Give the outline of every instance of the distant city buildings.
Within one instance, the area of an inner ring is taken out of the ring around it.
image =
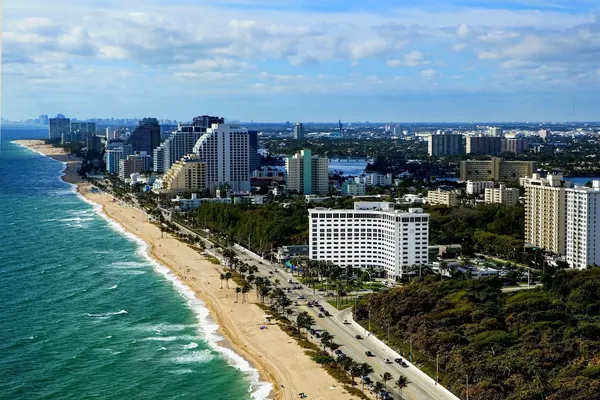
[[[503,135],[503,129],[500,127],[488,127],[487,132],[488,135],[492,137],[502,137]]]
[[[429,156],[436,156],[458,155],[463,153],[463,136],[459,134],[454,134],[445,132],[440,134],[432,134],[428,136],[428,152]]]
[[[535,162],[529,161],[506,161],[498,157],[492,157],[491,160],[465,160],[460,162],[460,181],[466,181],[470,180],[475,181],[486,181],[490,180],[501,181],[517,181],[521,178],[530,176],[535,172],[537,167]]]
[[[96,134],[96,125],[94,122],[80,121],[71,121],[70,126],[70,133],[76,133],[80,134],[84,137]]]
[[[158,147],[160,143],[161,128],[159,122],[156,118],[144,118],[132,132],[129,138],[129,144],[131,145],[134,152],[145,152],[149,155],[153,155],[154,149]]]
[[[502,147],[501,152],[505,152],[509,153],[520,154],[527,152],[529,149],[529,140],[522,138],[504,138],[502,141]]]
[[[316,194],[327,194],[329,190],[328,169],[329,162],[327,157],[323,157],[313,156],[311,150],[304,150],[286,159],[287,190],[307,195]]]
[[[191,154],[184,157],[175,163],[163,177],[162,190],[171,195],[187,193],[192,193],[205,192],[207,189],[207,164],[197,155]]]
[[[56,118],[49,118],[49,139],[63,138],[62,137],[63,134],[71,134],[71,122],[70,118],[66,118],[63,114],[58,114]]]
[[[132,155],[128,155],[125,159],[119,159],[119,166],[118,175],[121,180],[129,179],[132,174],[148,171],[151,169],[151,157],[144,152],[140,152],[140,153]]]
[[[302,123],[297,123],[294,128],[294,139],[298,140],[302,140],[305,138],[306,132],[304,127]]]
[[[401,277],[408,266],[428,264],[429,215],[419,208],[412,208],[407,212],[395,211],[392,203],[380,202],[356,202],[353,210],[317,208],[309,210],[309,259],[329,261],[343,268],[349,266],[365,269],[369,267],[381,268],[389,278]]]
[[[355,178],[355,182],[364,184],[367,186],[389,186],[393,184],[393,174],[389,173],[384,175],[377,173],[367,173]]]
[[[221,186],[225,185],[235,192],[250,192],[250,139],[247,129],[234,124],[214,124],[197,140],[192,152],[198,155],[201,161],[206,163],[206,185],[213,194]]]
[[[441,205],[449,207],[454,207],[458,206],[458,199],[459,193],[458,191],[450,190],[445,191],[445,190],[438,189],[434,191],[428,191],[427,200],[428,204],[435,205]]]
[[[484,200],[486,204],[500,204],[509,205],[513,206],[517,204],[519,199],[519,188],[509,188],[504,185],[500,184],[498,188],[485,188]]]
[[[121,143],[120,145],[107,146],[105,154],[106,167],[106,171],[108,174],[115,175],[119,173],[120,161],[125,159],[133,153],[130,145],[125,145]]]
[[[40,115],[38,118],[38,123],[44,125],[48,125],[49,123],[49,119],[48,115]]]

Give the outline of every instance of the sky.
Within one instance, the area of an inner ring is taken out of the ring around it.
[[[378,121],[382,122],[457,121],[600,121],[600,2],[592,0],[171,0],[4,0],[2,72],[2,116],[13,120],[60,113],[80,119],[96,117],[151,117],[188,120],[197,115],[207,114],[245,121]]]

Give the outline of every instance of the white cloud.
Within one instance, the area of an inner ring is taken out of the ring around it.
[[[412,51],[405,54],[402,60],[396,59],[387,60],[386,65],[389,67],[397,67],[404,66],[413,67],[425,65],[429,63],[428,59],[422,52],[418,51]]]
[[[466,44],[462,43],[457,43],[459,44],[455,44],[452,48],[454,51],[459,52],[463,51],[467,46]]]
[[[430,79],[437,77],[439,74],[439,72],[437,70],[433,69],[425,69],[427,70],[422,70],[420,73],[421,77],[425,78]]]

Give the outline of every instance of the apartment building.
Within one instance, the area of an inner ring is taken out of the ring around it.
[[[586,268],[590,265],[600,265],[600,232],[598,228],[600,227],[600,181],[597,180],[592,183],[592,188],[579,186],[565,189],[566,195],[566,258],[570,267],[582,269]]]
[[[130,178],[131,174],[144,172],[145,171],[149,171],[151,168],[151,157],[144,152],[132,155],[129,155],[125,158],[119,160],[119,167],[118,174],[120,179],[123,180]]]
[[[529,150],[529,143],[527,139],[521,138],[506,138],[502,140],[502,147],[501,151],[504,152],[517,154],[521,154]]]
[[[329,181],[328,168],[329,162],[326,157],[321,157],[313,156],[311,150],[303,150],[299,153],[286,159],[286,170],[287,190],[306,195],[319,194],[327,194],[329,190]]]
[[[454,207],[458,206],[458,200],[459,192],[454,190],[450,191],[445,190],[438,189],[434,191],[428,191],[427,199],[427,203],[433,205],[443,205],[449,207]]]
[[[472,181],[468,180],[466,186],[466,193],[470,195],[476,195],[483,194],[487,188],[494,188],[495,184],[493,181]]]
[[[517,204],[519,199],[519,188],[507,188],[506,186],[501,184],[498,188],[485,188],[484,200],[486,204],[498,204],[511,205],[513,206]]]
[[[531,178],[520,180],[525,189],[525,242],[557,254],[565,255],[566,249],[566,233],[567,229],[566,212],[566,189],[570,187],[570,183],[563,180],[563,175],[550,174],[545,178],[541,178],[539,174],[533,174]]]
[[[485,136],[482,135],[478,136],[466,136],[466,153],[476,155],[488,155],[492,156],[500,154],[501,150],[501,142],[502,138],[498,136]]]
[[[459,134],[445,133],[439,134],[432,134],[428,136],[428,152],[429,156],[435,156],[458,155],[463,153],[463,136]]]
[[[357,183],[354,181],[347,181],[342,184],[342,189],[341,191],[342,195],[347,196],[362,196],[366,194],[366,185],[363,183]]]
[[[250,147],[248,130],[238,125],[232,124],[212,124],[196,143],[192,151],[199,156],[200,160],[206,163],[206,184],[211,193],[215,193],[220,186],[227,186],[232,192],[250,192]]]
[[[489,160],[466,160],[460,162],[460,181],[466,181],[470,180],[475,181],[486,181],[490,180],[501,181],[517,181],[522,178],[531,176],[537,169],[536,163],[529,161],[506,161],[498,157],[493,157]]]
[[[173,165],[165,175],[163,179],[162,187],[162,191],[172,195],[188,193],[194,193],[205,192],[207,188],[207,174],[206,163],[198,156],[193,154],[184,157]]]
[[[413,265],[428,264],[429,214],[425,214],[421,208],[412,208],[407,212],[395,211],[391,202],[356,202],[353,210],[335,210],[323,208],[309,209],[309,257],[314,260],[330,261],[341,267],[349,266],[367,268],[371,266],[382,269],[390,277],[401,277],[405,268]]]

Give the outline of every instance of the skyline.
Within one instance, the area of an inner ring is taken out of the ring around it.
[[[205,1],[200,7],[187,0],[106,2],[59,0],[51,5],[39,5],[35,0],[23,0],[4,7],[4,118],[21,120],[38,114],[77,116],[83,120],[99,115],[114,115],[116,119],[136,115],[185,120],[200,112],[234,120],[270,122],[291,121],[368,121],[439,122],[592,121],[600,119],[594,105],[600,100],[600,62],[595,56],[600,48],[600,21],[592,0],[571,1],[566,5],[540,0],[490,2],[461,0],[428,2],[309,0],[275,2],[263,0]]]

